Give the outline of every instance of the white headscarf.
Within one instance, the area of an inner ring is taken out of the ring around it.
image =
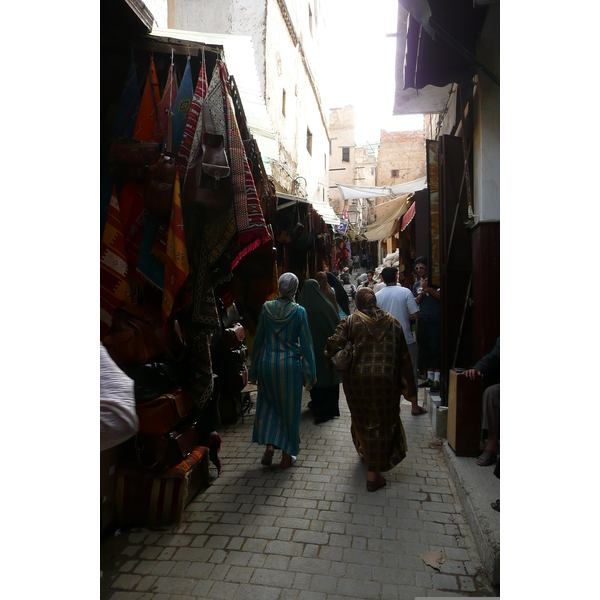
[[[279,278],[278,282],[280,294],[279,297],[293,297],[297,290],[299,285],[299,281],[295,274],[290,272],[286,272]]]

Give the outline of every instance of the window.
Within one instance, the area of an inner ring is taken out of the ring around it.
[[[350,148],[348,147],[343,147],[342,150],[342,162],[350,162],[350,154],[349,152]]]
[[[393,177],[394,178],[399,176],[399,170],[397,169],[392,169],[391,172],[391,177]]]
[[[374,167],[371,167],[370,172],[371,175],[374,175]]]
[[[327,156],[328,155],[324,154],[324,168],[326,172],[327,170]]]
[[[310,155],[311,154],[312,156],[312,134],[309,128],[307,126],[307,149]]]
[[[283,89],[282,98],[282,114],[285,118],[286,114],[286,93],[285,89]]]
[[[313,15],[310,6],[310,4],[308,8],[309,12],[309,29],[312,37],[313,33]]]

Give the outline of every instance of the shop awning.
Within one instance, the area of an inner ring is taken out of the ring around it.
[[[402,218],[401,226],[400,230],[403,232],[413,219],[416,213],[416,204],[414,201]]]
[[[308,204],[311,204],[314,209],[323,219],[326,224],[339,226],[340,220],[335,213],[329,204],[316,201],[310,201],[309,199],[290,195],[285,193],[277,192],[277,197],[288,202],[277,207],[278,211],[286,208],[291,205],[290,202],[300,202]]]
[[[149,35],[166,40],[171,39],[181,42],[188,42],[222,47],[228,71],[234,77],[241,98],[248,127],[256,140],[262,156],[275,159],[279,157],[278,146],[273,129],[261,91],[261,87],[254,59],[254,49],[251,36],[246,36],[210,33],[203,33],[172,29],[153,28]]]
[[[424,189],[427,185],[427,180],[425,176],[405,183],[399,184],[389,187],[365,186],[356,186],[336,184],[343,200],[373,198],[378,197],[398,195],[410,193]]]
[[[448,100],[452,85],[471,81],[478,68],[486,70],[475,58],[475,44],[487,12],[487,7],[474,6],[473,0],[399,0],[396,63],[396,91],[393,114],[439,113],[443,110]]]
[[[408,211],[410,199],[415,195],[412,193],[401,196],[383,204],[371,208],[376,215],[376,222],[372,225],[368,226],[364,232],[365,238],[370,241],[377,241],[388,238],[394,235],[398,229],[398,220]]]

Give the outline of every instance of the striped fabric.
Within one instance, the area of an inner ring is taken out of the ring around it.
[[[415,398],[416,392],[411,360],[402,327],[395,318],[379,309],[373,309],[368,313],[360,311],[354,313],[349,333],[348,319],[344,319],[327,342],[326,355],[330,357],[345,346],[349,338],[353,344],[353,361],[350,370],[343,373],[343,387],[351,414],[352,424],[351,433],[356,449],[361,446],[368,469],[374,471],[389,471],[405,458],[407,449],[405,433],[400,417],[400,400],[402,394],[409,401]],[[331,366],[330,358],[327,363]]]
[[[290,300],[278,299],[264,303],[260,314],[256,333],[253,344],[252,361],[248,377],[258,380],[258,393],[252,441],[262,445],[273,444],[288,454],[297,455],[299,450],[299,426],[301,411],[301,401],[303,385],[310,389],[316,381],[316,369],[313,348],[305,309]]]
[[[174,105],[175,99],[178,93],[178,87],[177,80],[174,74],[174,69],[172,63],[169,67],[168,76],[163,95],[158,106],[158,112],[157,119],[154,131],[153,141],[157,142],[162,144],[166,140],[168,121],[168,115],[170,108]]]

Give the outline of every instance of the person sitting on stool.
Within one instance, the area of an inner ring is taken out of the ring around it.
[[[477,459],[477,464],[481,466],[488,466],[494,464],[498,457],[500,450],[499,441],[500,433],[500,339],[499,336],[492,351],[479,360],[473,368],[465,371],[464,375],[473,380],[479,376],[483,376],[486,387],[482,399],[482,429],[487,429],[487,444],[484,451]]]

